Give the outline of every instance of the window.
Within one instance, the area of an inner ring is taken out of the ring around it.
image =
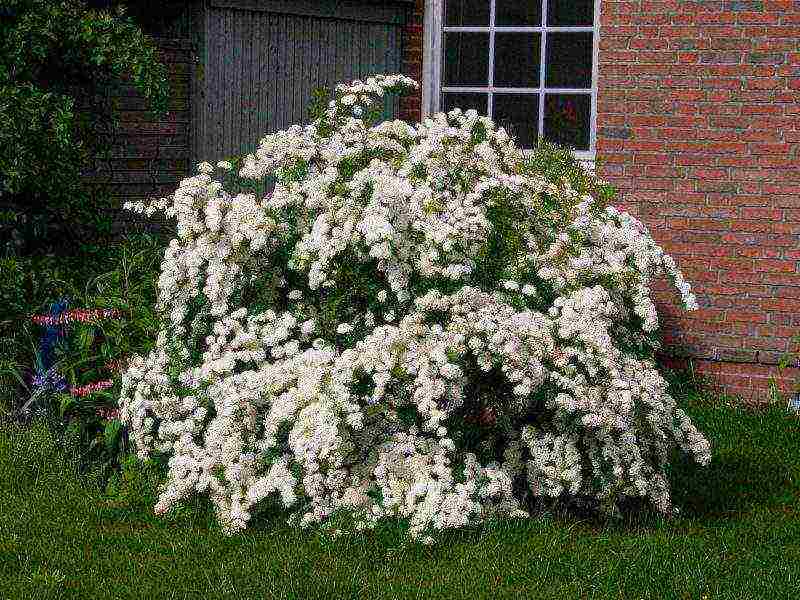
[[[599,25],[599,0],[426,0],[425,47],[423,72],[423,113],[430,114],[459,107],[465,110],[471,108],[489,116],[517,138],[518,146],[531,149],[542,138],[573,148],[575,156],[592,167],[595,155],[597,57]]]

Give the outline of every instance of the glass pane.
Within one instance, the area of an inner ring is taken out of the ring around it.
[[[541,0],[524,1],[516,0],[496,0],[495,13],[495,26],[535,27],[541,26],[542,14],[542,4]]]
[[[590,117],[591,99],[590,94],[546,94],[545,99],[544,126],[544,137],[552,142],[579,150],[589,150]]]
[[[480,86],[484,87],[488,85],[489,33],[460,33],[446,32],[444,36],[444,86]]]
[[[540,71],[540,39],[541,33],[495,33],[494,63],[494,86],[509,87],[538,87]]]
[[[586,33],[548,33],[546,40],[546,87],[574,88],[591,88],[592,62],[592,32]]]
[[[548,0],[547,19],[547,26],[556,27],[563,27],[592,26],[594,14],[594,0]]]
[[[484,116],[488,114],[488,95],[475,93],[443,93],[440,109],[440,112],[448,112],[455,108],[459,108],[464,112],[470,109],[475,109],[480,115]]]
[[[505,94],[495,93],[493,97],[493,119],[499,127],[504,127],[509,135],[515,137],[517,146],[523,148],[531,148],[535,147],[538,134],[539,94]]]
[[[445,10],[445,26],[450,27],[465,27],[469,26],[480,27],[488,27],[489,23],[489,8],[490,0],[447,0]]]

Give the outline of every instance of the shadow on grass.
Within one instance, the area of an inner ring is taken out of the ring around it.
[[[712,462],[706,467],[702,468],[692,464],[684,456],[676,457],[671,467],[670,484],[673,491],[673,501],[682,508],[683,515],[688,518],[715,518],[745,513],[758,509],[776,508],[799,500],[797,468],[785,448],[765,447],[758,448],[748,444],[738,448],[725,444],[714,452],[712,439]]]

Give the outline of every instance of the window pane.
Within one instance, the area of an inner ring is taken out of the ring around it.
[[[488,85],[488,69],[489,37],[488,33],[460,33],[446,32],[444,36],[444,86],[480,86],[484,87]]]
[[[546,40],[546,87],[575,88],[591,88],[592,62],[592,33],[548,33]]]
[[[589,139],[591,98],[589,94],[545,94],[544,137],[548,140],[558,144],[580,150],[589,150]]]
[[[489,0],[447,0],[445,9],[446,15],[445,22],[445,26],[452,27],[464,27],[469,26],[484,27],[488,27],[489,23]]]
[[[495,33],[494,63],[494,86],[511,87],[539,87],[540,57],[540,39],[541,33]]]
[[[495,25],[500,26],[533,27],[541,26],[542,14],[542,4],[541,0],[531,0],[527,1],[513,0],[496,0],[495,13]]]
[[[475,109],[480,115],[484,116],[488,114],[488,98],[487,94],[470,93],[443,93],[440,112],[448,112],[454,108],[459,108],[464,112],[470,109]]]
[[[563,27],[592,26],[594,14],[594,0],[548,0],[547,19],[547,25],[553,27]]]
[[[515,137],[517,146],[524,148],[535,148],[538,132],[539,94],[505,94],[495,93],[493,97],[493,119],[499,127],[504,127],[510,136]]]

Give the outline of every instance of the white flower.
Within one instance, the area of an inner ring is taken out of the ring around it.
[[[410,537],[433,544],[435,531],[476,523],[491,516],[525,517],[511,482],[520,477],[536,496],[581,495],[601,500],[612,494],[644,496],[662,513],[670,509],[669,489],[664,468],[675,446],[705,465],[711,460],[709,443],[675,403],[653,361],[621,350],[659,327],[649,282],[666,273],[689,311],[698,303],[674,261],[664,254],[639,220],[573,191],[566,180],[556,185],[530,167],[507,133],[473,110],[435,114],[414,126],[395,119],[371,126],[339,109],[350,105],[354,116],[389,93],[419,87],[403,75],[378,75],[336,87],[337,98],[316,122],[263,136],[255,153],[244,157],[240,177],[258,182],[275,175],[275,189],[265,197],[225,190],[205,162],[167,198],[125,204],[128,209],[149,215],[159,212],[176,221],[176,235],[163,252],[156,307],[165,316],[150,353],[133,357],[121,379],[120,416],[141,459],[155,452],[168,454],[168,474],[154,508],[159,515],[186,497],[208,495],[226,534],[245,529],[256,504],[274,494],[291,512],[288,522],[305,526],[324,523],[336,510],[350,510],[357,531],[374,527],[383,516],[408,518]],[[474,454],[456,450],[455,440],[464,424],[452,416],[475,405],[485,407],[472,426],[493,427],[526,410],[531,397],[547,385],[559,388],[535,423],[510,432],[500,463],[480,464]],[[517,218],[499,223],[494,208],[500,200],[515,215],[541,215],[544,193],[558,200],[550,210],[559,229]],[[500,225],[514,238],[513,249],[494,244]],[[401,412],[413,407],[418,423],[408,428]],[[375,314],[370,290],[380,288],[376,302],[387,305]],[[618,327],[638,315],[640,331]],[[364,330],[360,340],[344,336],[357,326]],[[486,387],[474,385],[488,377],[499,385]],[[482,142],[474,145],[476,127],[483,129]],[[498,392],[512,390],[500,408]],[[380,505],[368,494],[377,491],[383,496]],[[289,278],[304,290],[287,288]]]
[[[519,290],[519,286],[520,287],[518,283],[514,281],[506,281],[502,282],[503,287],[508,290],[513,291]]]
[[[232,166],[230,162],[226,161],[220,161],[217,163],[217,167],[226,170],[231,170]]]
[[[308,336],[312,334],[315,329],[315,319],[310,319],[302,323],[301,327],[301,331],[304,335]]]

